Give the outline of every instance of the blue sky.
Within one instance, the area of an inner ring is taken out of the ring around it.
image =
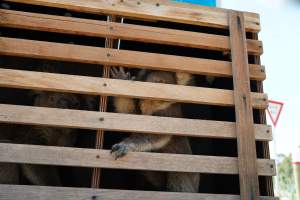
[[[221,0],[221,7],[245,11],[255,12],[260,14],[262,29],[259,35],[259,39],[263,41],[264,51],[262,58],[262,64],[266,66],[267,75],[267,79],[264,83],[264,88],[270,99],[283,102],[285,103],[283,110],[276,128],[273,128],[276,140],[276,147],[277,153],[289,154],[290,153],[300,146],[300,88],[300,15],[300,2],[284,0]],[[271,124],[270,119],[268,124]]]

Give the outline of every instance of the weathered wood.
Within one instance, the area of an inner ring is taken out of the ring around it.
[[[271,177],[265,177],[265,182],[262,182],[259,184],[264,185],[265,185],[266,194],[269,196],[274,196],[273,178]],[[262,142],[263,154],[263,158],[265,158],[269,159],[270,157],[270,152],[269,143],[267,142]],[[266,114],[265,110],[259,110],[259,120],[260,124],[267,124]],[[258,91],[259,92],[263,93],[264,91],[263,87],[263,83],[262,81],[258,81],[256,82]],[[255,56],[254,59],[254,64],[261,64],[261,61],[259,56]],[[258,34],[256,33],[252,33],[252,35],[253,39],[258,40]]]
[[[120,66],[138,68],[142,68],[166,71],[187,72],[194,74],[201,74],[205,75],[229,77],[232,76],[231,62],[222,61],[178,56],[132,51],[111,49],[107,48],[93,47],[78,45],[56,43],[19,39],[0,37],[0,55],[7,55],[55,60],[97,64]],[[250,65],[251,77],[255,80],[261,80],[265,79],[265,73],[262,71],[263,67],[258,65]]]
[[[252,106],[251,101],[249,72],[247,51],[246,50],[246,37],[243,13],[239,12],[230,11],[228,19],[229,19],[231,44],[232,66],[233,70],[234,96],[235,105],[236,125],[238,152],[238,160],[239,178],[241,199],[246,200],[259,200],[259,191],[258,170],[256,160],[256,148],[254,132],[254,127]]]
[[[117,160],[110,154],[110,150],[63,147],[45,146],[16,144],[0,143],[0,162],[17,163],[22,163],[39,164],[65,166],[90,167],[95,167],[115,169],[145,170],[158,171],[181,172],[206,173],[229,174],[238,174],[238,162],[237,158],[231,157],[209,156],[174,154],[159,153],[131,152],[127,155]],[[274,161],[265,159],[256,160],[258,167],[258,174],[264,176],[272,176],[275,174]]]
[[[49,15],[24,12],[7,10],[0,9],[0,25],[6,27],[29,29],[34,30],[55,32],[79,35],[99,37],[107,37],[115,39],[121,38],[119,39],[138,41],[152,43],[174,45],[204,49],[224,51],[230,51],[230,44],[229,37],[225,36],[177,30],[134,25],[100,21],[68,17]],[[248,50],[250,54],[258,55],[262,54],[262,45],[261,41],[247,39]]]
[[[239,200],[241,196],[235,195],[216,194],[194,193],[182,193],[162,192],[146,191],[122,190],[100,189],[81,188],[61,187],[34,186],[15,185],[0,185],[0,200],[22,200],[26,199],[37,200],[43,199],[44,200],[88,200],[92,199],[101,200],[138,200],[142,199],[147,200],[155,200],[159,199],[168,200],[230,200]],[[280,200],[277,198],[273,197],[261,196],[259,200]]]
[[[91,186],[94,188],[98,188],[100,187],[101,175],[101,169],[99,168],[94,168],[92,174],[92,179]],[[96,149],[102,149],[104,142],[104,130],[102,129],[98,129],[100,130],[97,130],[95,146]],[[105,112],[107,109],[107,100],[108,102],[107,96],[100,96],[99,109],[100,112]],[[103,68],[102,78],[109,78],[110,76],[110,66],[106,65]],[[105,41],[105,48],[113,48],[114,46],[114,40],[110,38],[106,38]],[[115,21],[115,17],[111,16],[107,16],[107,20],[108,22]]]
[[[27,89],[33,89],[51,91],[96,95],[115,96],[119,96],[136,98],[147,99],[162,100],[179,102],[214,105],[230,106],[234,106],[233,95],[233,91],[231,90],[216,89],[200,87],[183,86],[179,85],[165,84],[134,81],[119,80],[103,78],[80,76],[48,73],[19,70],[1,69],[0,67],[0,87],[7,87]],[[266,94],[258,93],[252,93],[253,108],[267,108],[268,103]]]
[[[126,114],[75,110],[51,108],[12,105],[0,104],[0,122],[9,123],[40,125],[59,127],[77,128],[97,130],[98,129],[102,129],[114,131],[131,132],[158,134],[168,134],[182,136],[207,137],[210,138],[236,138],[235,123],[230,122],[203,120],[163,117]],[[256,124],[254,128],[256,139],[264,141],[272,139],[271,128],[270,126]]]
[[[0,200],[22,200],[26,199],[35,200],[54,200],[89,200],[93,199],[98,200],[142,200],[140,199],[149,200],[204,200],[238,200],[241,198],[237,195],[214,194],[186,193],[157,192],[151,191],[118,190],[104,189],[76,188],[66,187],[57,187],[35,186],[13,185],[0,185]],[[279,200],[278,198],[272,197],[261,196],[259,200]]]
[[[114,0],[107,1],[101,0],[102,1],[86,0],[15,0],[7,0],[13,2],[19,2],[29,4],[39,5],[62,8],[70,10],[99,14],[100,13],[129,17],[133,17],[154,20],[159,20],[183,23],[222,28],[228,28],[227,13],[227,9],[215,8],[209,8],[201,6],[190,6],[186,4],[182,4],[172,3],[165,0],[157,0],[154,2],[151,0],[145,0],[141,1],[135,0],[128,0],[124,1]],[[252,13],[245,13],[246,19],[246,23],[245,25],[248,31],[259,32],[260,28],[259,15]]]

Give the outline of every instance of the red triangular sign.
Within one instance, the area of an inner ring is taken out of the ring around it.
[[[267,111],[272,122],[274,126],[275,127],[276,127],[278,120],[282,110],[284,104],[281,102],[269,100],[269,105]]]

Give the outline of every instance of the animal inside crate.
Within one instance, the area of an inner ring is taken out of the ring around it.
[[[49,127],[77,130],[73,135],[78,141],[70,147],[38,145],[16,141],[12,138],[0,144],[0,160],[3,164],[18,163],[18,167],[28,164],[37,165],[64,166],[60,170],[62,185],[33,186],[24,176],[18,184],[0,184],[0,199],[174,199],[274,199],[271,175],[275,175],[275,162],[269,159],[268,142],[272,139],[270,127],[266,125],[264,110],[267,106],[267,97],[262,90],[262,82],[265,78],[264,67],[260,65],[259,57],[262,52],[262,43],[256,38],[260,29],[259,18],[257,14],[173,3],[165,0],[152,1],[148,0],[141,1],[127,0],[123,1],[43,0],[9,0],[0,11],[1,36],[0,41],[1,66],[0,73],[0,116],[2,136],[6,130],[10,130],[9,136],[21,134],[22,130],[34,127],[45,129]],[[131,132],[143,134],[171,135],[189,138],[194,155],[150,152],[131,152],[116,161],[110,153],[112,145],[121,141],[123,136]],[[124,97],[180,103],[184,114],[180,118],[118,113],[114,110],[113,103],[115,97]],[[200,184],[198,193],[172,192],[153,187],[140,172],[158,171],[164,174],[175,172],[200,173]],[[110,68],[118,66],[124,67],[134,76],[142,69],[178,73],[193,73],[194,79],[190,86],[111,79]],[[34,105],[34,98],[29,95],[32,91],[42,91],[46,94],[73,94],[80,95],[80,99],[98,98],[93,111],[87,111],[87,107],[72,109],[61,109],[54,105]]]

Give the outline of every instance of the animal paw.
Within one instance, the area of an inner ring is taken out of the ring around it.
[[[122,157],[126,155],[130,150],[128,145],[123,143],[119,143],[114,145],[113,144],[111,151],[111,153],[115,158],[116,161],[117,159]]]
[[[134,76],[133,78],[129,72],[125,72],[124,68],[122,67],[112,67],[111,72],[111,77],[115,79],[130,80],[134,80],[135,78]]]

